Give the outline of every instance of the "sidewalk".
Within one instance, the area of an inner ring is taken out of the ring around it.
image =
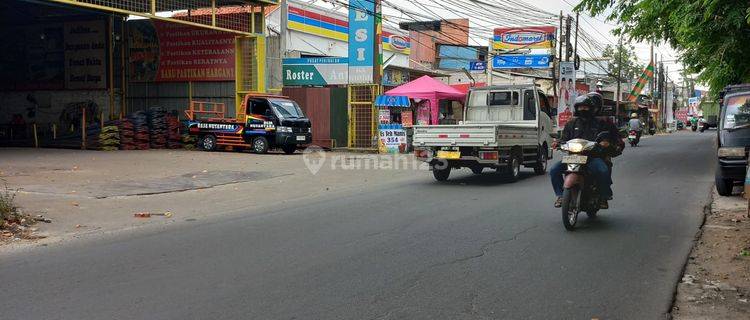
[[[746,216],[747,208],[747,200],[739,196],[729,197],[722,197],[714,193],[711,211],[707,216],[701,235],[691,253],[682,279],[679,283],[672,314],[674,319],[690,320],[746,319],[750,316],[750,236],[750,219]]]
[[[379,156],[336,152],[323,153],[326,162],[320,162],[319,154],[257,154],[234,152],[211,152],[176,150],[122,151],[112,152],[48,149],[0,149],[0,178],[6,181],[10,189],[18,189],[17,204],[26,213],[33,215],[42,214],[53,222],[37,224],[38,234],[48,238],[40,241],[46,243],[83,234],[136,227],[148,224],[199,218],[240,210],[249,214],[294,200],[311,199],[340,192],[355,192],[416,177],[431,177],[430,173],[407,168],[383,170],[355,170],[358,161]],[[173,217],[134,218],[134,213],[144,211],[154,213],[173,212]],[[409,164],[414,159],[412,155],[398,155],[393,158]],[[305,157],[321,166],[312,165],[313,173],[306,162]],[[334,157],[338,162],[332,164]]]

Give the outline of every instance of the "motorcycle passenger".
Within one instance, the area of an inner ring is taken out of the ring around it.
[[[639,143],[644,125],[643,123],[638,117],[637,113],[632,113],[628,124],[629,130],[634,131],[636,131],[636,135],[635,144]]]
[[[562,132],[559,142],[555,142],[554,147],[569,140],[579,138],[595,142],[602,131],[607,133],[607,137],[599,142],[602,152],[591,155],[587,165],[589,172],[599,191],[602,200],[600,205],[602,209],[608,208],[608,202],[612,197],[610,168],[605,160],[611,155],[616,153],[617,142],[612,134],[613,126],[595,117],[601,107],[601,101],[591,94],[580,96],[576,98],[574,106],[575,113],[573,118],[567,122]],[[559,161],[550,168],[551,182],[556,196],[555,207],[561,207],[564,188],[563,173],[566,165]]]

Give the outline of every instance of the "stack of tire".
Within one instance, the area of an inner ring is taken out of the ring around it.
[[[115,151],[119,149],[120,144],[120,140],[119,129],[117,125],[110,125],[102,128],[99,134],[98,139],[99,137],[98,145],[100,150],[105,151]]]
[[[179,120],[177,116],[173,114],[169,114],[166,118],[167,126],[168,130],[167,139],[167,148],[172,149],[176,149],[181,148],[181,143],[182,137],[180,131],[180,124]]]
[[[148,150],[150,146],[149,142],[150,138],[149,133],[149,127],[148,114],[144,111],[137,111],[131,115],[130,120],[132,121],[134,129],[134,143],[135,149],[140,150]]]
[[[131,120],[126,118],[121,121],[119,126],[120,148],[123,150],[135,150],[134,135],[134,126]]]
[[[163,108],[159,107],[153,107],[149,109],[149,121],[150,143],[150,147],[153,149],[163,149],[167,147],[168,127],[167,125],[166,112]]]
[[[185,135],[182,135],[182,147],[187,150],[195,150],[197,149],[196,144],[196,137],[192,135],[187,134],[183,134]]]

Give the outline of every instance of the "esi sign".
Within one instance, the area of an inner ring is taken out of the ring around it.
[[[493,46],[493,50],[511,50],[534,49],[549,49],[553,48],[553,42],[555,39],[556,27],[548,26],[542,26],[538,27],[506,28],[498,28],[494,29]]]
[[[520,68],[543,69],[551,68],[551,59],[550,55],[543,55],[497,55],[493,56],[492,65],[493,69],[515,69]]]
[[[283,59],[283,86],[315,86],[338,85],[343,85],[347,84],[348,76],[348,58],[320,57],[322,58],[291,58]]]
[[[376,7],[375,0],[349,0],[349,14],[348,18],[349,22],[348,49],[349,60],[348,64],[349,78],[349,84],[370,84],[375,83],[375,59],[379,57],[380,52],[376,52],[376,21],[375,17]]]

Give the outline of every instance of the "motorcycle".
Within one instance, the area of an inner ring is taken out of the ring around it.
[[[639,142],[638,135],[637,137],[638,132],[635,130],[630,130],[628,134],[628,140],[631,146],[632,147],[636,147]]]
[[[567,154],[562,157],[562,162],[566,167],[564,179],[564,188],[562,206],[562,216],[563,224],[566,230],[570,231],[574,231],[577,222],[579,213],[585,211],[590,219],[595,219],[600,208],[600,196],[595,184],[588,177],[587,165],[591,154],[597,151],[599,147],[597,142],[590,141],[583,139],[573,139],[561,145],[560,149]]]

